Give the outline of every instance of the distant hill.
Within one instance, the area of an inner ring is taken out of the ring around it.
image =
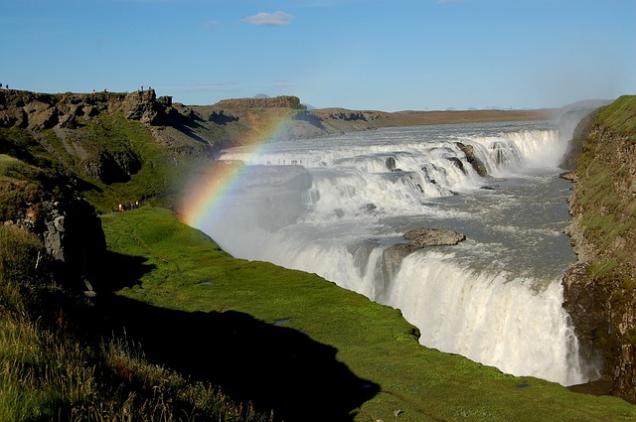
[[[200,120],[201,124],[221,128],[223,145],[240,144],[254,132],[280,121],[285,121],[284,127],[277,132],[278,139],[287,139],[308,138],[354,131],[375,129],[385,127],[436,124],[550,119],[558,112],[552,109],[527,110],[476,110],[442,111],[411,111],[389,112],[370,110],[353,110],[342,108],[315,108],[303,104],[299,98],[294,96],[280,96],[275,97],[243,98],[222,100],[212,105],[189,107]]]
[[[302,109],[301,103],[299,98],[294,96],[288,96],[268,97],[263,95],[252,98],[226,99],[220,101],[213,105],[214,107],[219,108],[283,108]]]
[[[556,114],[556,110],[477,110],[455,111],[413,111],[387,112],[371,110],[353,110],[337,108],[309,109],[295,96],[224,99],[212,105],[188,106],[173,102],[171,97],[158,97],[153,90],[118,93],[103,92],[83,94],[70,93],[46,94],[14,90],[1,90],[0,95],[0,127],[26,128],[38,134],[51,130],[60,138],[65,147],[65,154],[77,155],[77,150],[69,144],[75,133],[80,134],[89,123],[106,116],[110,119],[119,115],[128,120],[137,121],[150,126],[154,137],[178,156],[191,155],[210,155],[222,148],[248,143],[273,133],[278,140],[318,137],[326,135],[388,127],[433,124],[547,119]],[[91,172],[107,181],[120,179],[127,170],[118,170],[119,165],[113,157],[122,155],[104,153],[104,147],[96,148],[89,146],[78,161]]]

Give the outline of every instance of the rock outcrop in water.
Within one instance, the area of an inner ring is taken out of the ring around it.
[[[603,108],[590,120],[583,120],[577,130],[571,156],[566,159],[566,164],[576,159],[575,184],[570,203],[572,221],[569,231],[580,261],[568,271],[563,279],[565,306],[573,321],[583,352],[591,359],[601,357],[604,362],[603,374],[611,383],[611,393],[636,403],[636,259],[634,253],[636,249],[636,221],[634,217],[636,200],[636,97],[622,97],[611,105]]]
[[[487,171],[486,167],[482,161],[476,156],[473,145],[464,144],[460,142],[456,142],[457,147],[465,154],[467,160],[471,165],[476,172],[482,177],[487,177]]]
[[[456,167],[464,174],[466,174],[466,171],[464,167],[463,163],[459,158],[455,157],[447,157],[447,160],[451,162]]]
[[[435,228],[421,228],[407,231],[403,237],[409,243],[392,245],[383,251],[383,270],[385,282],[392,279],[398,271],[402,260],[408,255],[416,251],[427,247],[444,246],[451,246],[456,245],[466,239],[465,234],[450,230]]]
[[[416,248],[420,248],[428,246],[446,246],[455,245],[466,239],[465,235],[456,231],[434,228],[422,228],[409,231],[404,234],[404,238],[409,241],[410,246]]]

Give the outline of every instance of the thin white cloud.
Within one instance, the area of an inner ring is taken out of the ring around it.
[[[253,25],[266,26],[282,26],[287,25],[292,22],[293,16],[287,13],[281,11],[277,11],[272,13],[262,12],[256,14],[245,18],[245,22]]]

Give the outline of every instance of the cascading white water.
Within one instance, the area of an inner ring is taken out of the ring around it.
[[[276,144],[257,156],[247,156],[241,148],[225,151],[220,159],[243,160],[252,165],[249,184],[233,191],[231,211],[221,218],[224,223],[202,227],[230,253],[245,258],[267,260],[283,266],[313,272],[379,302],[401,309],[406,319],[420,328],[422,345],[453,352],[518,375],[532,375],[565,384],[577,384],[597,375],[579,359],[577,341],[562,305],[561,274],[574,259],[568,240],[561,233],[567,222],[567,185],[557,177],[558,163],[568,144],[555,128],[538,124],[494,124],[477,126],[455,125],[420,128],[403,128]],[[396,261],[385,253],[390,246],[401,242],[401,233],[415,227],[444,227],[465,232],[469,239],[459,246],[422,249]],[[484,164],[490,176],[480,177],[459,143],[472,146],[476,157]]]
[[[531,279],[507,280],[501,273],[475,272],[452,263],[452,256],[431,253],[427,254],[412,254],[404,259],[386,303],[402,309],[406,318],[420,328],[422,344],[463,355],[480,362],[497,367],[506,372],[518,375],[532,375],[569,385],[586,381],[579,361],[577,340],[568,324],[568,317],[562,306],[562,289],[557,279],[536,291],[528,287],[535,281]],[[504,342],[499,338],[504,333]]]

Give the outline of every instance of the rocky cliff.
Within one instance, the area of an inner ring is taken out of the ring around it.
[[[102,260],[106,250],[105,240],[100,221],[93,207],[77,194],[77,187],[74,180],[49,168],[41,168],[8,155],[0,154],[0,224],[26,230],[36,235],[41,242],[45,253],[37,259],[36,267],[47,267],[57,280],[62,280],[65,287],[80,291],[85,288],[82,280],[95,281],[98,277]]]
[[[188,106],[173,103],[171,97],[157,97],[153,89],[128,93],[112,93],[104,92],[84,94],[67,93],[47,94],[5,89],[0,91],[0,154],[6,154],[45,169],[56,169],[77,181],[78,190],[95,203],[100,204],[99,211],[105,211],[126,203],[166,195],[180,176],[199,161],[209,159],[218,144],[214,128],[206,126]],[[115,185],[127,183],[123,189]]]
[[[33,130],[43,130],[53,128],[57,126],[65,128],[74,128],[103,113],[111,113],[122,112],[128,119],[136,120],[153,125],[164,125],[176,123],[183,117],[173,105],[171,97],[157,97],[154,90],[137,91],[129,93],[113,93],[103,92],[88,94],[65,93],[61,94],[46,94],[4,89],[0,91],[0,127],[18,127]]]
[[[568,271],[563,280],[565,300],[564,306],[573,320],[583,351],[590,359],[598,361],[604,375],[611,385],[610,392],[636,403],[636,252],[636,156],[636,96],[621,98],[582,122],[577,129],[570,162],[575,158],[576,166],[573,177],[575,184],[570,203],[572,222],[568,229],[580,261]]]
[[[262,108],[287,108],[300,110],[305,108],[301,103],[299,98],[295,96],[279,96],[275,97],[255,98],[247,98],[229,99],[221,100],[212,106],[219,109],[239,109]]]

